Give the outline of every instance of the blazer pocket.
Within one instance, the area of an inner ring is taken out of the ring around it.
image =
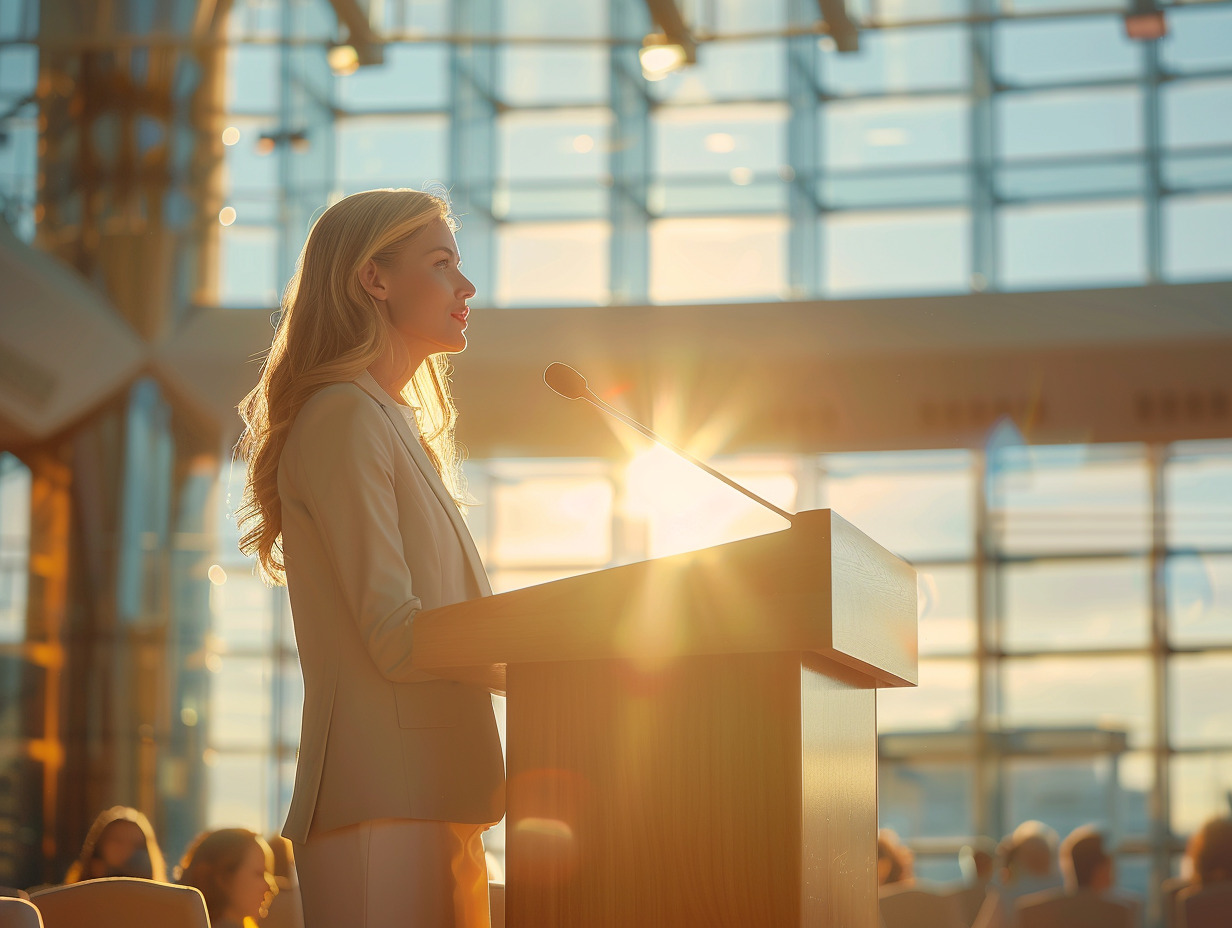
[[[394,688],[399,728],[430,728],[453,727],[457,725],[462,712],[466,689],[453,681],[433,680],[428,682],[409,684],[395,684]]]

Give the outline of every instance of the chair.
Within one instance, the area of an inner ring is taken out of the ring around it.
[[[30,902],[15,896],[0,897],[0,928],[44,928],[44,924],[40,916],[39,910]]]
[[[1015,925],[1019,928],[1137,928],[1140,922],[1136,903],[1130,899],[1114,898],[1095,892],[1081,892],[1067,894],[1062,891],[1050,891],[1023,897],[1017,903]]]
[[[973,925],[985,900],[988,893],[988,885],[981,883],[963,886],[952,890],[949,894],[955,905],[959,916],[967,927]]]
[[[209,920],[203,895],[196,888],[172,885],[134,878],[117,877],[92,880],[49,889],[31,895],[31,900],[41,912],[45,928],[130,928],[135,925],[158,926],[162,928],[209,928]]]
[[[953,898],[948,896],[912,885],[899,889],[891,884],[882,888],[879,893],[879,909],[884,928],[965,928]]]
[[[1225,928],[1232,923],[1232,882],[1224,882],[1206,886],[1192,886],[1180,892],[1177,897],[1177,905],[1180,916],[1180,928]]]
[[[1191,885],[1188,879],[1175,877],[1164,881],[1160,888],[1160,903],[1163,916],[1164,928],[1180,928],[1181,923],[1177,899],[1180,893]]]

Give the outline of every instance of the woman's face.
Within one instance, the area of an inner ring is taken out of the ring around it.
[[[391,267],[381,267],[370,261],[361,271],[361,281],[367,291],[382,302],[386,317],[396,336],[395,348],[404,347],[407,353],[406,363],[412,372],[429,355],[442,352],[458,353],[466,347],[467,301],[476,294],[473,285],[461,272],[458,247],[452,231],[443,219],[437,218],[406,243]]]
[[[145,836],[138,824],[125,820],[118,820],[109,824],[104,830],[97,843],[96,856],[101,861],[105,872],[117,871],[130,861],[138,851],[145,848]]]
[[[272,896],[274,882],[272,875],[266,871],[266,861],[264,849],[254,843],[248,850],[240,866],[232,876],[227,887],[228,903],[225,916],[240,923],[245,917],[259,919]]]

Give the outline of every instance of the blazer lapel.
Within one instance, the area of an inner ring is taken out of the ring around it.
[[[354,382],[362,388],[375,399],[395,428],[412,459],[437,497],[454,527],[482,595],[491,595],[491,589],[483,564],[468,528],[460,512],[420,442],[420,435],[412,429],[401,410],[393,407],[397,405],[368,372],[364,371]]]

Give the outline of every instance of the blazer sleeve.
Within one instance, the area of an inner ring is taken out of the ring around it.
[[[380,673],[393,682],[413,682],[423,676],[412,668],[413,620],[423,604],[413,591],[411,572],[405,558],[398,521],[390,427],[378,405],[357,389],[327,388],[310,399],[298,414],[291,474],[316,527],[334,572],[343,604]]]

